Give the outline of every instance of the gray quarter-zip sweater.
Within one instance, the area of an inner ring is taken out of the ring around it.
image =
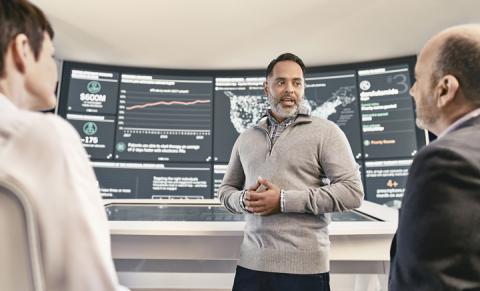
[[[359,170],[345,135],[335,124],[327,120],[299,114],[294,123],[287,127],[273,146],[268,135],[267,118],[262,118],[258,125],[243,132],[235,143],[227,170],[219,190],[220,199],[227,209],[233,213],[247,213],[240,205],[240,196],[243,189],[255,184],[259,176],[266,178],[285,191],[285,208],[283,213],[264,216],[246,214],[246,224],[239,265],[253,270],[297,274],[309,274],[329,272],[329,248],[330,244],[327,227],[330,221],[329,213],[343,211],[359,207],[363,198],[362,185]]]

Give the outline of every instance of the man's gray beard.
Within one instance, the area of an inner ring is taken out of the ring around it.
[[[295,106],[289,109],[285,109],[281,106],[281,102],[279,102],[275,104],[271,104],[271,109],[274,114],[283,119],[284,119],[296,116],[298,112],[298,104],[295,104]]]

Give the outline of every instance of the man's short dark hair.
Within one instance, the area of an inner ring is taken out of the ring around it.
[[[44,32],[47,32],[49,36],[53,39],[54,33],[52,27],[42,11],[36,6],[25,0],[0,0],[0,77],[4,75],[4,66],[5,55],[9,45],[14,38],[19,34],[24,33],[28,38],[30,47],[31,47],[36,59],[38,59],[44,39]]]
[[[297,56],[291,53],[284,53],[279,56],[271,61],[268,66],[266,72],[266,78],[268,78],[271,74],[275,65],[279,62],[284,61],[292,61],[296,63],[301,67],[303,74],[305,74],[305,66],[302,60]]]
[[[442,77],[448,74],[455,76],[459,82],[462,91],[466,99],[478,106],[480,106],[480,43],[465,36],[461,35],[453,35],[446,38],[439,51],[436,67],[437,71],[435,74],[435,83]]]

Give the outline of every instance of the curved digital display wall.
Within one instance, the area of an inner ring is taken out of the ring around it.
[[[268,101],[263,94],[264,70],[206,71],[149,69],[67,62],[63,66],[58,112],[76,128],[93,163],[103,198],[111,199],[206,198],[213,198],[223,176],[234,143],[239,134],[256,123],[268,107]],[[408,169],[417,150],[425,144],[425,133],[415,127],[414,103],[408,91],[412,84],[415,56],[397,59],[335,66],[307,68],[305,96],[312,108],[312,115],[332,120],[345,132],[357,161],[361,166],[367,200],[398,207],[404,191]]]

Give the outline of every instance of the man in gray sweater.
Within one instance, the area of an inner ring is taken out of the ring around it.
[[[237,268],[233,291],[302,290],[329,290],[329,240],[327,227],[330,221],[329,212],[349,210],[360,206],[363,196],[360,174],[346,137],[336,125],[328,120],[312,117],[304,99],[305,82],[304,77],[305,67],[301,59],[287,52],[272,60],[267,69],[264,90],[272,107],[255,127],[248,129],[240,135],[234,146],[226,173],[219,191],[219,197],[229,211],[240,214],[246,213],[246,224],[240,259]]]

